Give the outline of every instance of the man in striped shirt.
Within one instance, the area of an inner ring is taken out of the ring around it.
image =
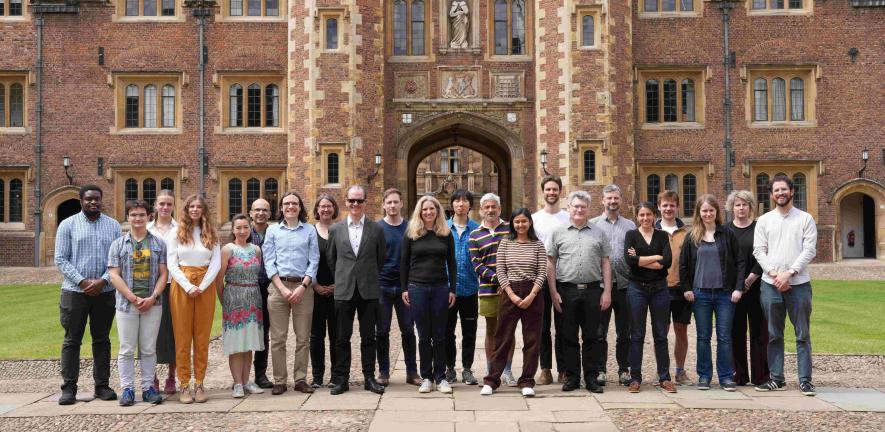
[[[487,367],[494,351],[494,338],[497,325],[497,314],[500,288],[496,275],[496,264],[498,244],[503,237],[509,234],[509,225],[500,218],[501,209],[500,198],[492,193],[487,193],[480,199],[480,212],[483,217],[482,222],[478,228],[471,232],[469,239],[469,248],[470,258],[475,272],[479,278],[479,314],[486,318],[486,328],[485,349],[487,361]],[[508,386],[516,386],[517,382],[512,374],[511,369],[512,352],[511,351],[501,380]]]

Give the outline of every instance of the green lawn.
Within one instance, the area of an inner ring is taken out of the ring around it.
[[[0,334],[0,360],[19,359],[59,359],[64,332],[59,321],[59,309],[60,287],[56,283],[48,285],[0,285],[0,295],[4,299],[0,304],[0,326],[3,330]],[[87,327],[81,350],[81,357],[92,357],[91,338]],[[221,307],[217,304],[212,333],[213,337],[221,333]],[[112,356],[116,356],[119,344],[115,323],[111,332]]]

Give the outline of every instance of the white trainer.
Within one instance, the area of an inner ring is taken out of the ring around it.
[[[480,393],[481,395],[486,396],[493,395],[494,391],[492,387],[488,385],[484,385],[481,390]]]
[[[451,394],[452,392],[452,388],[446,379],[442,379],[438,385],[437,383],[437,390],[442,393],[447,394]]]
[[[264,389],[263,389],[258,386],[253,382],[249,382],[243,386],[244,389],[247,394],[262,394],[264,393]]]
[[[244,391],[244,386],[241,384],[235,384],[233,388],[232,395],[233,398],[242,398],[245,396]]]
[[[534,397],[535,395],[533,388],[529,387],[523,387],[521,390],[522,396],[527,397]]]
[[[421,384],[418,390],[419,393],[427,393],[431,392],[432,388],[432,383],[430,379],[424,379]]]
[[[518,384],[517,380],[513,376],[511,371],[506,371],[502,374],[501,379],[503,383],[504,384],[509,387],[516,387]]]

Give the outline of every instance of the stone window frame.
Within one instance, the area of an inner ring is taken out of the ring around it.
[[[680,198],[680,204],[677,210],[677,216],[684,219],[685,223],[690,223],[696,199],[708,191],[707,178],[712,175],[712,168],[710,163],[706,162],[647,162],[638,164],[639,181],[637,187],[641,201],[651,202],[657,207],[657,194],[649,195],[648,181],[650,176],[657,175],[659,180],[657,193],[666,190],[666,176],[671,175],[677,176],[678,188],[677,192]],[[684,180],[689,174],[694,176],[695,180],[694,200],[689,202],[685,198]]]
[[[320,143],[321,188],[328,189],[342,189],[347,182],[347,169],[346,148],[345,143]],[[329,165],[328,163],[330,154],[336,154],[338,157],[338,183],[329,183]]]
[[[488,60],[493,61],[533,61],[534,41],[534,18],[535,0],[524,0],[526,10],[525,19],[525,49],[523,54],[510,54],[512,47],[508,42],[508,54],[495,54],[495,47],[494,28],[495,22],[494,9],[496,0],[488,0],[487,5],[487,46]],[[507,22],[508,36],[512,35],[512,5],[514,0],[505,0],[507,3]],[[508,40],[512,41],[512,37],[508,37]]]
[[[10,15],[10,8],[11,0],[0,0],[0,7],[1,5],[3,10],[0,14],[0,21],[7,22],[30,21],[31,15],[29,8],[30,1],[26,0],[19,0],[22,10],[22,15]]]
[[[592,185],[597,185],[601,184],[603,177],[603,154],[606,148],[604,141],[600,140],[577,140],[578,175],[579,184],[587,186]],[[594,160],[593,171],[594,175],[592,179],[586,179],[585,174],[587,167],[585,157],[585,153],[589,151],[593,152]]]
[[[318,13],[320,29],[319,34],[321,51],[324,52],[335,53],[344,52],[344,9],[321,9]],[[328,48],[327,31],[327,19],[333,19],[337,20],[337,48]]]
[[[0,181],[2,181],[2,205],[0,205],[0,216],[2,216],[2,221],[0,221],[0,231],[20,231],[26,229],[26,222],[28,219],[28,212],[29,198],[28,194],[30,177],[30,168],[26,167],[0,167]],[[22,185],[21,198],[21,221],[10,222],[11,202],[10,182],[15,180],[20,181]]]
[[[703,16],[703,10],[704,0],[691,0],[693,9],[690,11],[682,11],[682,4],[683,0],[674,0],[675,4],[675,11],[663,11],[663,0],[638,0],[637,9],[640,19],[673,18],[694,18]],[[656,2],[656,11],[646,11],[645,2]]]
[[[594,6],[577,6],[575,14],[575,29],[574,38],[578,50],[601,50],[604,42],[604,30],[603,20],[605,16],[601,6],[598,5]],[[592,45],[584,45],[583,36],[584,26],[583,22],[585,16],[592,16],[594,28],[593,38],[594,40]]]
[[[183,129],[182,94],[182,89],[184,81],[182,73],[175,72],[173,73],[116,73],[110,78],[115,96],[115,121],[110,130],[111,134],[181,134]],[[157,114],[157,127],[144,128],[144,88],[149,85],[154,85],[157,90],[156,110]],[[139,109],[138,116],[139,127],[126,127],[126,96],[127,88],[131,85],[137,86],[139,91]],[[174,127],[162,127],[163,113],[163,87],[171,84],[175,90],[175,110],[174,115],[175,123]]]
[[[757,199],[758,203],[755,212],[757,217],[765,213],[766,209],[765,203],[760,200],[757,181],[757,177],[761,174],[766,174],[769,180],[779,173],[783,173],[794,179],[797,174],[803,174],[806,180],[805,191],[806,207],[805,211],[812,215],[814,219],[818,220],[818,179],[821,168],[820,161],[773,160],[757,160],[745,162],[744,172],[749,176],[749,189]],[[768,199],[768,210],[774,209],[769,192]],[[767,181],[765,190],[767,191]]]
[[[636,74],[637,80],[636,89],[638,113],[642,129],[651,130],[694,129],[703,129],[705,125],[705,85],[710,79],[710,67],[696,66],[674,66],[672,67],[636,67]],[[663,82],[668,79],[674,79],[677,84],[677,122],[663,122]],[[681,84],[684,79],[692,79],[695,84],[695,121],[681,121],[683,107]],[[646,80],[657,80],[659,84],[659,122],[648,122],[646,114]]]
[[[791,0],[783,0],[784,8],[772,8],[772,3],[776,0],[744,0],[744,5],[748,16],[808,16],[813,15],[813,6],[814,0],[798,0],[802,2],[802,8],[790,8],[789,4]],[[754,8],[754,3],[760,1],[764,1],[764,8]]]
[[[745,118],[748,126],[752,128],[801,128],[817,126],[816,113],[817,80],[820,76],[820,68],[815,65],[747,65],[741,71],[741,76],[746,85],[745,112]],[[754,82],[761,77],[767,81],[767,119],[772,117],[772,98],[771,83],[774,78],[783,78],[786,83],[785,91],[786,93],[785,120],[774,121],[770,120],[762,121],[755,121],[755,101]],[[793,77],[800,77],[803,81],[804,91],[803,95],[804,111],[804,120],[791,120],[791,109],[790,82]]]
[[[112,213],[115,218],[125,224],[126,182],[134,178],[138,186],[137,193],[139,199],[144,199],[144,188],[145,180],[152,179],[156,182],[156,194],[162,189],[162,181],[170,178],[173,182],[173,191],[176,195],[175,200],[177,209],[181,200],[183,171],[181,167],[159,166],[112,166],[108,172],[108,178],[113,184],[113,194],[115,205]]]
[[[261,0],[261,15],[250,16],[246,15],[247,11],[247,4],[248,0],[243,0],[243,7],[244,15],[240,16],[230,14],[231,0],[222,0],[219,9],[215,16],[215,22],[286,22],[288,18],[288,0],[278,0],[278,15],[266,15],[267,8],[266,5],[266,0]]]
[[[247,213],[251,204],[248,200],[246,186],[249,179],[256,179],[260,182],[259,197],[272,201],[271,210],[277,210],[278,198],[287,190],[286,183],[286,168],[258,167],[251,168],[231,167],[219,167],[217,175],[219,191],[216,201],[217,217],[218,226],[227,231],[230,226],[229,182],[234,179],[240,179],[242,189],[240,212]],[[266,189],[267,179],[274,179],[277,183],[276,197],[268,197]],[[277,214],[272,214],[271,218],[276,219]]]
[[[424,0],[424,55],[410,55],[412,44],[411,20],[412,0],[406,0],[406,6],[407,14],[406,19],[407,27],[406,31],[407,43],[407,54],[394,54],[394,31],[393,12],[394,0],[385,0],[384,24],[386,29],[385,32],[385,54],[389,62],[423,62],[432,61],[433,57],[432,32],[434,26],[432,13],[434,0]]]
[[[138,0],[139,6],[139,15],[135,16],[130,16],[126,15],[126,0],[114,0],[115,10],[111,17],[111,22],[130,23],[157,22],[186,22],[186,14],[183,7],[183,0],[175,0],[175,14],[172,16],[162,16],[162,0],[156,0],[157,6],[157,15],[153,16],[147,16],[143,15],[144,8],[143,4],[145,0]]]
[[[213,76],[213,82],[219,90],[219,99],[218,104],[220,111],[220,124],[215,127],[215,134],[285,134],[287,122],[287,89],[284,75],[272,72],[250,72],[232,71],[230,72],[219,72]],[[258,84],[261,88],[261,118],[259,123],[263,126],[253,127],[246,126],[246,107],[248,103],[247,87],[253,84]],[[243,126],[230,126],[230,87],[235,84],[240,84],[243,88]],[[266,104],[266,87],[271,84],[276,85],[279,92],[279,127],[265,126],[267,113]]]
[[[4,90],[2,103],[3,107],[3,117],[2,122],[3,126],[0,126],[0,135],[5,134],[21,134],[29,132],[28,123],[29,119],[28,110],[28,106],[30,75],[26,72],[0,72],[0,85],[3,85]],[[22,88],[22,126],[10,126],[12,118],[11,101],[11,86],[19,84]]]

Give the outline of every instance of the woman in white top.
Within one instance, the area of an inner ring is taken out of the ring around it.
[[[175,235],[169,235],[167,243],[167,265],[172,276],[171,293],[171,306],[176,346],[176,367],[180,385],[180,403],[205,402],[207,398],[203,385],[208,362],[208,348],[211,329],[214,317],[216,300],[215,281],[221,266],[221,254],[217,234],[204,199],[195,194],[188,197],[185,202],[185,212],[180,218]],[[191,350],[193,346],[195,388],[190,388],[191,370]]]
[[[157,364],[168,364],[168,373],[163,390],[165,394],[171,395],[176,392],[175,369],[175,344],[170,304],[170,284],[173,277],[169,273],[166,286],[161,298],[162,308],[162,316],[156,345],[157,359]],[[175,233],[178,226],[172,215],[175,208],[175,198],[173,190],[161,189],[158,194],[154,203],[155,218],[147,226],[148,232],[167,243],[169,233]],[[158,377],[154,376],[155,389],[160,390]]]

